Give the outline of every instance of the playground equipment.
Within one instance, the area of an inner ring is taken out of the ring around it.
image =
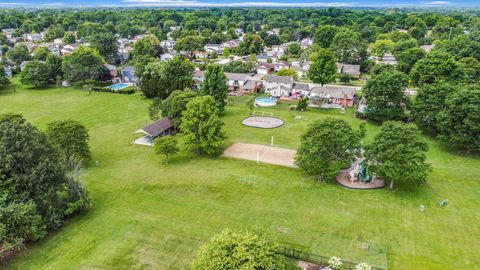
[[[372,181],[373,180],[375,180],[376,176],[374,173],[370,173],[367,166],[363,160],[362,162],[358,163],[351,169],[349,173],[350,179],[353,182],[358,180],[363,183],[368,183]]]

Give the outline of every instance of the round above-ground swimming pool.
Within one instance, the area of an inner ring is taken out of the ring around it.
[[[275,106],[277,103],[276,99],[267,97],[263,97],[261,98],[256,98],[255,100],[255,104],[258,106],[264,107],[268,107]]]

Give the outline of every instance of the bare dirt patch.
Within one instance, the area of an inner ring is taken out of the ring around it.
[[[257,161],[257,152],[259,156],[259,162],[283,166],[292,167],[296,167],[294,164],[294,158],[297,152],[296,150],[283,148],[264,145],[257,144],[239,143],[235,143],[225,150],[222,156],[227,157],[249,160],[253,161]]]

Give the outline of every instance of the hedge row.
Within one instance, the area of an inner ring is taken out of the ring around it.
[[[129,87],[121,89],[116,90],[104,87],[91,87],[92,92],[93,91],[100,92],[105,92],[121,94],[131,94],[135,93],[136,89],[134,86],[129,86]]]

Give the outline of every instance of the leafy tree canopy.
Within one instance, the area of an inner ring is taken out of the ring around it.
[[[201,84],[200,89],[200,93],[203,95],[209,95],[213,97],[218,104],[219,112],[223,113],[225,109],[226,101],[228,94],[228,90],[227,79],[223,70],[222,66],[215,64],[211,64],[207,66],[204,76],[204,79]]]
[[[192,265],[192,270],[217,269],[231,270],[242,269],[285,269],[285,258],[277,253],[277,245],[265,237],[249,231],[236,231],[227,229],[215,236],[206,244],[202,246]]]
[[[398,71],[385,71],[377,75],[374,75],[367,83],[363,90],[366,101],[365,115],[369,118],[377,121],[396,120],[403,119],[409,104],[407,99],[404,94],[404,91],[408,83],[408,79],[406,75]]]
[[[360,133],[353,131],[351,127],[343,120],[330,118],[316,121],[308,127],[307,132],[302,136],[300,148],[299,147],[295,161],[296,165],[306,173],[312,175],[321,175],[327,178],[332,178],[343,168],[347,167],[352,163],[359,152],[361,138]]]
[[[193,99],[187,104],[187,108],[182,117],[181,129],[185,136],[186,141],[185,146],[189,149],[195,151],[200,154],[205,154],[212,155],[218,153],[220,147],[223,143],[225,136],[222,130],[223,123],[218,116],[219,111],[216,102],[212,96],[201,96]]]
[[[381,178],[390,182],[390,188],[393,188],[394,181],[401,183],[405,186],[414,187],[425,184],[430,167],[426,162],[426,152],[428,149],[428,145],[417,137],[418,132],[414,126],[400,122],[388,121],[383,123],[381,130],[375,137],[373,142],[367,146],[365,155],[368,163],[373,171]]]

